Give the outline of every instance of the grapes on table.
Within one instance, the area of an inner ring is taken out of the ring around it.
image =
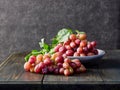
[[[80,57],[87,56],[91,56],[96,55],[98,54],[98,50],[96,49],[96,45],[97,45],[96,41],[91,41],[91,42],[87,40],[87,35],[86,33],[77,31],[77,34],[76,34],[69,32],[64,36],[59,37],[60,41],[59,39],[60,42],[56,42],[58,43],[53,47],[53,53],[50,53],[48,52],[50,47],[46,44],[42,42],[43,46],[44,44],[45,46],[43,50],[41,54],[41,52],[37,52],[38,53],[34,55],[30,54],[28,60],[25,62],[24,67],[25,71],[34,72],[32,73],[49,74],[53,74],[57,75],[59,74],[67,76],[72,75],[75,73],[81,73],[86,71],[86,70],[85,66],[81,63],[79,59],[73,59],[71,60],[67,57],[70,56],[82,56]],[[36,51],[34,52],[35,54],[36,52]],[[60,36],[60,33],[59,34]],[[45,53],[46,52],[48,53]]]

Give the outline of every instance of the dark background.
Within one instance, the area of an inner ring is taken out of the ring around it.
[[[89,40],[96,40],[98,44],[98,48],[106,50],[107,49],[116,49],[120,48],[120,40],[119,35],[120,37],[119,23],[120,19],[119,15],[120,15],[119,9],[120,0],[0,0],[0,60],[2,60],[8,56],[10,54],[14,52],[20,52],[29,51],[33,49],[39,49],[39,47],[38,43],[43,36],[49,44],[51,42],[49,41],[60,29],[64,28],[79,29],[80,31],[84,31],[87,33]]]

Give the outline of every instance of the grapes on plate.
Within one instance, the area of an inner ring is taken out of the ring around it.
[[[63,38],[61,42],[56,42],[58,43],[52,46],[53,52],[54,53],[48,53],[50,52],[43,53],[45,54],[39,52],[39,54],[35,54],[30,56],[26,62],[24,63],[24,67],[25,71],[34,72],[34,73],[47,74],[53,74],[58,75],[58,74],[67,76],[72,75],[75,73],[81,73],[86,71],[86,70],[85,66],[81,63],[79,59],[72,59],[72,60],[68,58],[68,56],[79,57],[89,56],[98,55],[98,51],[96,47],[97,46],[97,42],[95,41],[88,41],[87,38],[87,34],[83,32],[75,34],[71,33],[67,34],[70,35],[67,37],[60,37]],[[45,46],[45,48],[49,49],[49,47]],[[65,40],[63,39],[65,38]]]

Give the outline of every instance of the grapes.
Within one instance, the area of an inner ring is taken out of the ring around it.
[[[81,32],[83,33],[71,34],[64,40],[66,41],[63,41],[64,39],[62,41],[58,41],[57,44],[56,46],[56,44],[52,46],[53,52],[54,53],[48,53],[49,51],[44,54],[42,53],[43,54],[32,55],[30,56],[28,61],[26,63],[25,61],[24,68],[25,70],[31,72],[39,73],[43,74],[47,74],[49,73],[58,75],[59,74],[67,76],[71,75],[75,73],[81,73],[86,71],[86,70],[85,66],[81,63],[79,59],[72,59],[72,60],[67,57],[70,56],[82,56],[80,57],[85,56],[91,56],[96,55],[98,54],[98,50],[96,49],[96,45],[97,45],[96,41],[87,41],[87,37],[86,33],[85,33]]]
[[[58,44],[54,49],[54,52],[58,52],[60,47],[62,46],[62,44]]]
[[[25,70],[28,71],[30,70],[31,66],[32,65],[28,62],[25,62],[24,67]]]

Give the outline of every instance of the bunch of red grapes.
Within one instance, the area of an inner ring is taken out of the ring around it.
[[[82,34],[71,34],[68,39],[68,40],[62,43],[57,44],[54,48],[54,53],[52,55],[48,53],[43,55],[44,54],[40,54],[36,56],[33,56],[35,55],[30,56],[29,60],[24,64],[24,69],[27,71],[38,73],[47,74],[49,73],[54,74],[62,74],[66,76],[73,75],[71,74],[85,72],[86,70],[86,69],[83,64],[82,65],[79,59],[73,59],[71,60],[67,57],[70,56],[86,56],[97,55],[98,53],[97,49],[95,48],[96,44],[96,42],[94,41],[91,42],[87,41],[86,36],[86,34],[84,33]]]

